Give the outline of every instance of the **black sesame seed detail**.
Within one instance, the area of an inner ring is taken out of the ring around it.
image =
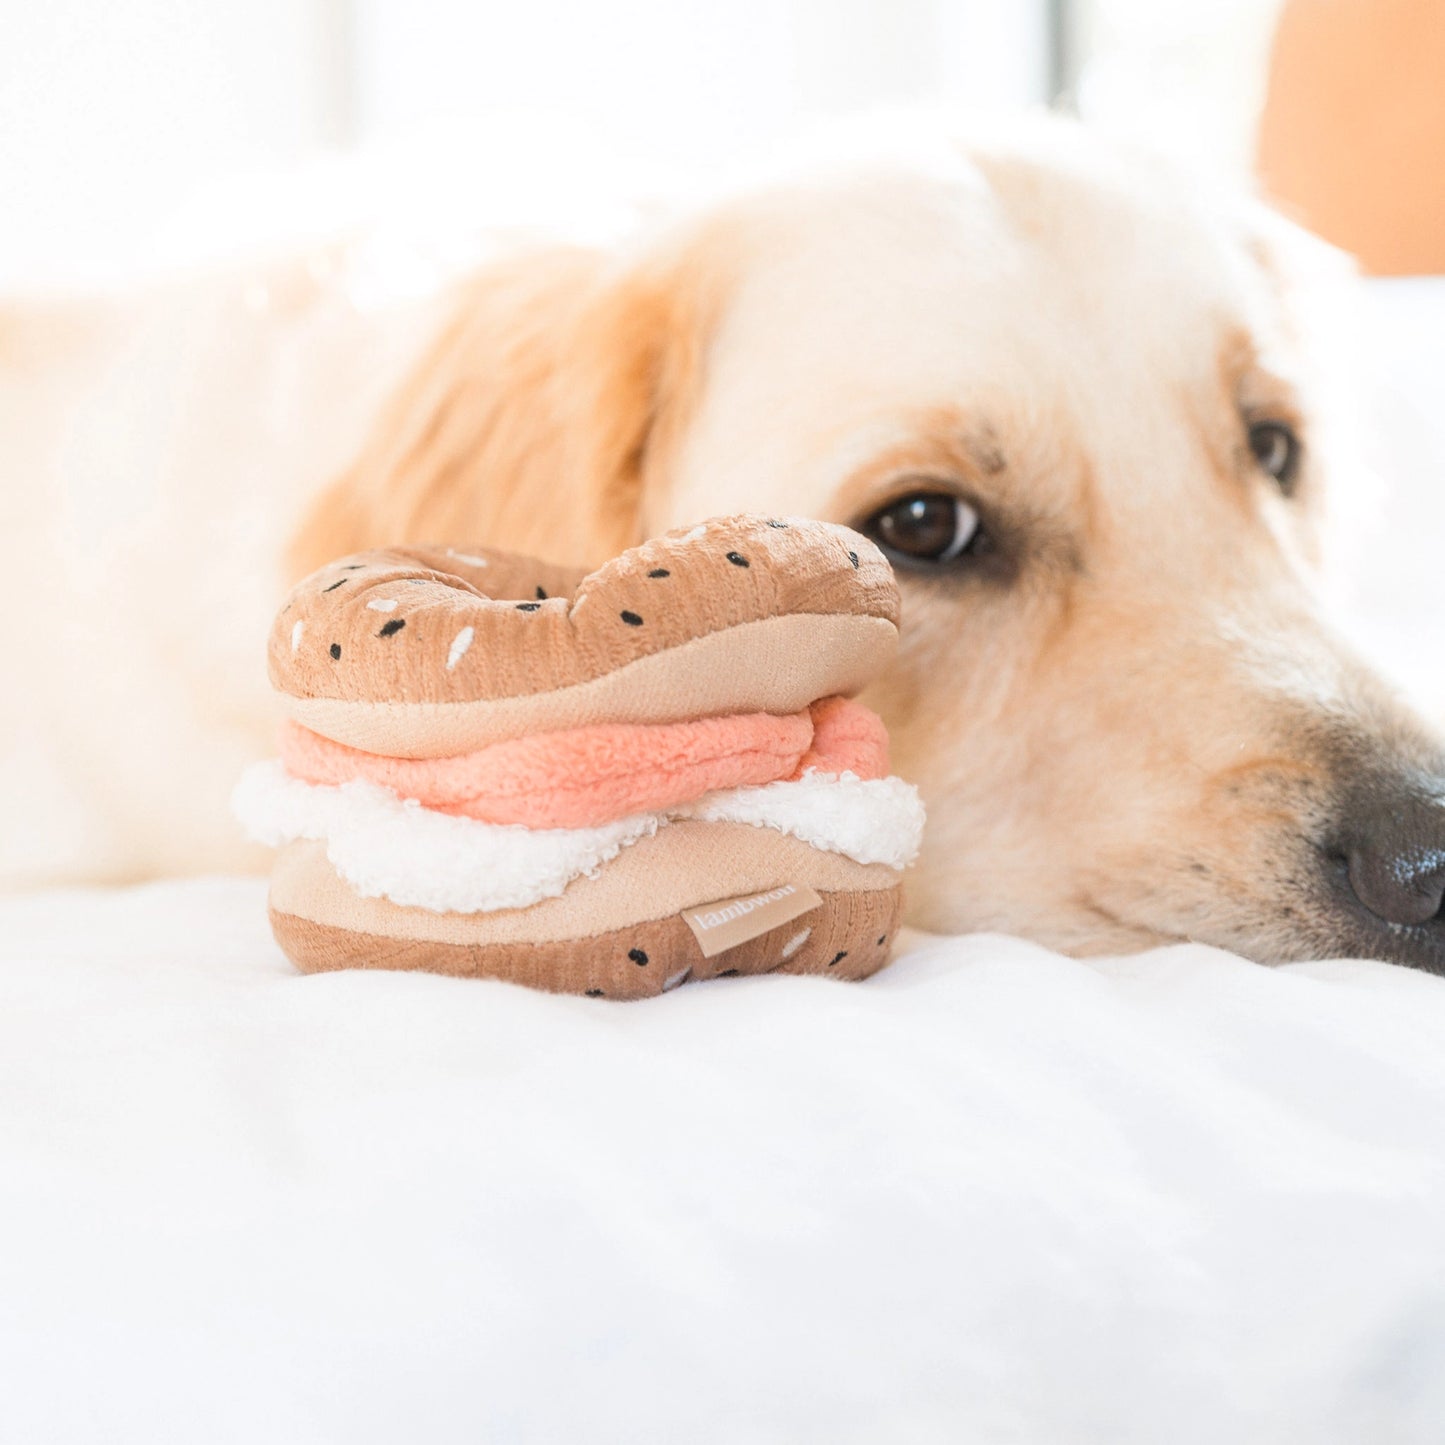
[[[750,564],[747,558],[735,551],[731,551],[726,554],[727,560],[734,565],[745,568],[749,567]]]
[[[406,620],[398,617],[387,621],[376,634],[380,637],[389,637],[394,635],[406,626]]]
[[[671,575],[669,569],[663,568],[657,568],[652,570],[647,574],[649,578],[655,579],[666,578]]]
[[[836,966],[841,960],[847,956],[847,950],[842,950],[835,955],[828,965],[829,968]]]
[[[788,529],[788,523],[775,519],[769,519],[767,524],[770,528],[779,529]]]
[[[628,951],[628,956],[633,962],[639,966],[646,966],[649,961],[647,953],[641,949],[637,948],[633,948]]]
[[[348,571],[363,570],[367,564],[344,564],[342,570]]]
[[[589,989],[584,992],[587,997],[600,997],[604,996],[603,990],[599,989]]]
[[[323,589],[323,593],[327,593],[338,588],[351,579],[348,578],[342,578]]]
[[[516,605],[518,610],[525,612],[534,612],[539,610],[540,603],[535,602],[524,602]]]
[[[333,660],[339,660],[341,656],[342,650],[339,643],[331,643],[329,650],[329,654]]]
[[[858,554],[853,551],[849,551],[848,554],[849,559],[854,569],[858,569],[860,565]]]
[[[620,613],[621,620],[626,624],[634,627],[643,625],[643,619],[638,615],[630,611],[625,610]]]
[[[733,977],[738,975],[739,970],[735,968],[722,971],[716,976],[721,977]]]
[[[536,588],[536,596],[539,601],[546,600],[548,595],[543,587],[539,585]]]
[[[886,941],[887,936],[886,933],[884,935],[880,935],[877,941],[877,946],[882,946]]]

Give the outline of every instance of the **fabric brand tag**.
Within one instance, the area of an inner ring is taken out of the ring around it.
[[[681,916],[696,937],[704,957],[710,958],[768,932],[821,906],[822,900],[816,892],[806,885],[789,883],[763,892],[720,900],[682,911]]]

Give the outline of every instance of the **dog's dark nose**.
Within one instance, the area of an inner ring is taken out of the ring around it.
[[[1445,897],[1445,797],[1432,790],[1375,787],[1350,814],[1350,826],[1343,850],[1350,888],[1360,903],[1380,920],[1393,925],[1420,926],[1439,917]]]

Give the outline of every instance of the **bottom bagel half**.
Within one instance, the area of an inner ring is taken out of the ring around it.
[[[302,839],[283,846],[275,863],[270,896],[271,926],[285,954],[305,973],[354,968],[422,970],[452,975],[495,978],[544,990],[625,999],[653,996],[691,979],[776,972],[862,979],[887,963],[901,911],[900,872],[884,863],[860,863],[773,829],[734,822],[678,820],[633,843],[590,875],[576,878],[558,895],[521,908],[466,913],[439,912],[358,894],[331,866],[324,841]],[[707,958],[682,912],[784,888],[793,883],[815,891],[821,905]]]

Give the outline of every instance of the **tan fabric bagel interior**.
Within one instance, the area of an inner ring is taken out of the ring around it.
[[[860,864],[777,831],[748,824],[678,821],[626,848],[594,877],[577,878],[561,895],[524,908],[476,914],[437,913],[356,895],[327,862],[324,843],[307,840],[288,845],[279,853],[272,880],[271,907],[317,922],[422,941],[460,943],[576,940],[638,922],[665,917],[717,899],[761,892],[786,882],[802,882],[818,890],[843,891],[896,888],[899,873],[883,864]]]
[[[792,713],[803,709],[822,696],[856,694],[891,658],[898,642],[896,624],[875,616],[802,614],[743,623],[637,659],[589,681],[543,693],[469,702],[395,702],[281,696],[282,707],[296,722],[331,739],[367,751],[405,758],[445,757],[534,732],[576,727],[598,722],[665,723],[737,712]]]

